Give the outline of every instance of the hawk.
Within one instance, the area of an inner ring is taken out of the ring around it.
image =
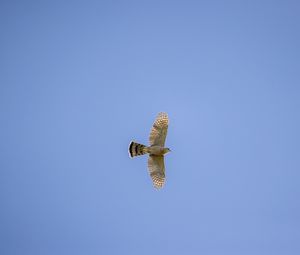
[[[148,162],[148,166],[149,172],[153,182],[154,187],[158,189],[162,188],[164,184],[165,180],[165,171],[164,158],[164,154],[170,152],[170,149],[164,147],[165,142],[168,128],[168,115],[165,113],[159,113],[152,127],[150,134],[149,140],[150,146],[146,146],[132,141],[129,146],[129,151],[130,157],[141,156],[139,155],[149,154]]]

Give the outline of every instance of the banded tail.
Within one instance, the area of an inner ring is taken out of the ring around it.
[[[131,142],[129,146],[129,151],[130,157],[138,156],[146,154],[148,152],[147,150],[147,146],[134,142]]]

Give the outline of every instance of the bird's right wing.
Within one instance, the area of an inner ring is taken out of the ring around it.
[[[165,142],[167,134],[169,119],[168,121],[168,117],[167,113],[159,113],[155,121],[151,130],[149,139],[150,145],[150,146],[154,145],[158,145],[164,147]]]
[[[149,172],[153,182],[154,187],[158,189],[162,188],[164,184],[165,180],[165,173],[164,156],[160,156],[150,155],[148,159],[148,164]]]

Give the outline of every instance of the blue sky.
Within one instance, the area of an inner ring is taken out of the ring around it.
[[[300,254],[300,134],[300,80],[299,76],[300,64],[300,4],[296,1],[0,1],[0,111],[1,115],[0,138],[0,254],[18,254],[205,254],[210,255],[249,254]],[[132,139],[147,144],[150,129],[157,113],[165,110],[169,114],[170,124],[166,144],[172,151],[166,158],[167,181],[163,190],[153,189],[147,170],[147,157],[128,158],[127,146]]]

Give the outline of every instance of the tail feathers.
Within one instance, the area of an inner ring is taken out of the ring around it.
[[[134,142],[131,142],[129,146],[129,151],[130,157],[138,156],[143,155],[147,153],[147,146]]]

